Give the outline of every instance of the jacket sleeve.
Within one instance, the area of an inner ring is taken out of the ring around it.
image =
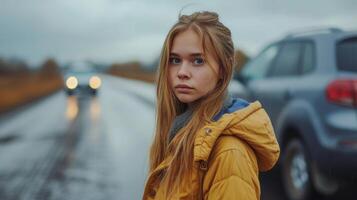
[[[230,149],[222,152],[217,155],[211,162],[205,178],[209,185],[208,190],[205,195],[205,199],[212,200],[217,200],[221,199],[228,200],[256,200],[260,198],[260,189],[258,177],[258,173],[256,167],[253,167],[252,162],[247,154],[247,152],[243,152],[239,149]]]

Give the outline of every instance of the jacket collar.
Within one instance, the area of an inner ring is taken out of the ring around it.
[[[217,121],[212,121],[204,125],[202,129],[197,134],[194,146],[194,161],[201,161],[199,160],[207,161],[209,157],[213,147],[219,136],[224,135],[229,135],[234,136],[246,142],[254,151],[257,157],[258,164],[261,171],[266,171],[273,167],[279,156],[280,149],[276,140],[272,125],[268,115],[262,107],[261,103],[258,100],[250,104],[240,99],[236,99],[232,106],[222,114],[220,116]]]

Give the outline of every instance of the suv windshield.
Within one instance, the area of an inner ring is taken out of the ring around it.
[[[357,37],[353,38],[346,39],[337,44],[337,66],[339,70],[357,72]]]

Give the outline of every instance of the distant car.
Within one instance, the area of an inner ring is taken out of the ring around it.
[[[69,69],[66,71],[64,76],[65,82],[65,90],[68,95],[81,94],[85,93],[93,95],[96,95],[98,91],[101,86],[101,79],[98,74],[95,70],[89,67],[84,63],[78,63],[78,62],[70,65]]]
[[[335,28],[305,31],[288,35],[284,38],[269,45],[243,67],[241,72],[234,77],[242,84],[235,96],[260,101],[270,116],[281,148],[281,156],[279,162],[284,188],[288,198],[292,200],[313,199],[314,194],[318,193],[328,196],[334,194],[345,184],[356,183],[357,177],[357,32],[348,32]]]

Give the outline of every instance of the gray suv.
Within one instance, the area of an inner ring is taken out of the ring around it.
[[[281,156],[279,162],[279,167],[285,191],[289,199],[293,200],[312,199],[315,194],[332,195],[345,185],[355,184],[357,176],[357,32],[348,32],[335,28],[305,31],[288,35],[284,38],[269,45],[265,48],[253,59],[247,63],[235,77],[242,85],[241,90],[234,95],[251,100],[259,100],[270,116],[281,147]]]

